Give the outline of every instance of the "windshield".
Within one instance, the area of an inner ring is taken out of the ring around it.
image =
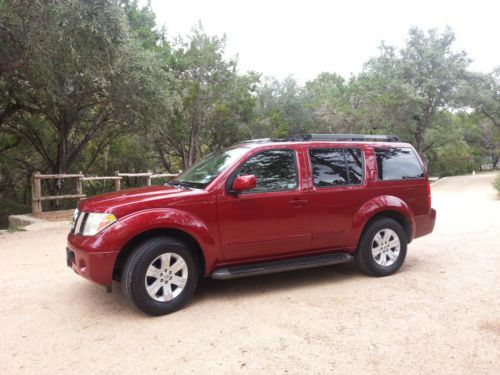
[[[179,185],[189,187],[204,188],[222,172],[245,154],[248,150],[248,148],[233,148],[212,153],[200,160],[188,169],[171,183],[173,185]]]

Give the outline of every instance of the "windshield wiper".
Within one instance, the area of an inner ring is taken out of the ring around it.
[[[178,181],[174,181],[166,183],[171,186],[178,187],[188,188],[190,189],[193,187],[188,184],[188,183]]]
[[[198,183],[182,181],[171,181],[173,182],[168,182],[169,185],[177,187],[178,186],[185,188],[191,189],[195,188],[199,189],[200,187]]]

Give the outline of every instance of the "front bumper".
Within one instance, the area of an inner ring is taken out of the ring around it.
[[[80,241],[78,240],[77,236],[72,236],[72,240],[68,242],[66,250],[66,258],[67,266],[74,270],[78,275],[102,285],[107,286],[111,285],[114,265],[119,252],[118,251],[108,252],[97,252],[88,247],[88,237]]]

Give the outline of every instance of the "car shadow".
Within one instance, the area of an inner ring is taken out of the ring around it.
[[[364,277],[356,269],[353,263],[306,269],[263,275],[242,278],[223,280],[217,280],[209,278],[205,278],[200,280],[197,291],[193,299],[194,303],[206,299],[225,299],[237,296],[239,297],[260,294],[264,292],[277,293],[283,291],[290,290],[306,286],[315,286],[332,283],[343,283],[350,279],[357,277]]]
[[[315,287],[335,283],[340,288],[347,282],[357,278],[361,279],[370,277],[359,272],[353,263],[335,265],[291,271],[243,278],[224,280],[217,280],[209,278],[202,278],[192,299],[185,308],[210,301],[225,300],[236,298],[248,297],[264,293],[281,293],[285,294],[293,289],[307,287]],[[80,280],[72,285],[68,285],[70,295],[78,296],[78,301],[74,303],[80,306],[85,305],[85,309],[93,311],[95,315],[105,316],[111,313],[115,316],[132,319],[141,319],[150,316],[129,304],[122,292],[119,283],[113,281],[113,293],[106,293],[105,288],[84,280]],[[413,272],[420,267],[417,262],[407,262],[399,272]],[[78,308],[75,312],[81,311]]]
[[[344,264],[285,272],[227,280],[216,280],[209,278],[202,278],[194,295],[187,307],[192,306],[198,303],[213,300],[226,300],[232,298],[248,296],[265,293],[278,293],[306,286],[318,286],[329,283],[336,283],[341,284],[353,278],[360,277],[365,277],[357,271],[353,264]],[[68,286],[68,291],[60,290],[63,295],[78,296],[78,300],[73,301],[75,305],[80,307],[72,312],[75,313],[82,312],[82,308],[87,311],[92,311],[96,319],[100,314],[104,317],[111,314],[125,318],[138,319],[148,316],[129,304],[122,292],[119,283],[113,282],[112,293],[107,293],[104,287],[90,283],[85,280],[78,280]]]

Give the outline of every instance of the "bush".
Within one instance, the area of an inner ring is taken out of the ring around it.
[[[463,140],[456,140],[441,146],[435,148],[429,158],[429,173],[434,176],[439,176],[439,177],[468,174],[473,169],[472,160],[472,156],[470,148]]]
[[[500,175],[498,175],[495,179],[493,183],[494,186],[497,191],[500,192]]]
[[[8,228],[8,215],[12,215],[25,213],[29,211],[29,207],[15,202],[11,200],[4,197],[0,197],[0,229]]]

